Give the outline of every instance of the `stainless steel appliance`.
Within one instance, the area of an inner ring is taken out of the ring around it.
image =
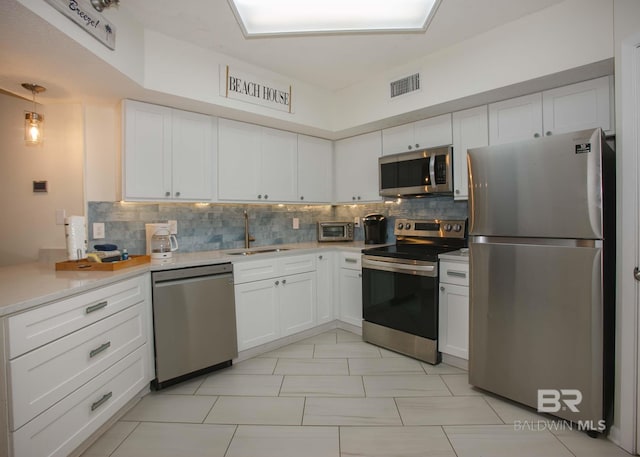
[[[470,295],[471,309],[469,377],[471,384],[565,419],[581,423],[584,428],[601,431],[610,419],[613,390],[614,347],[615,199],[614,152],[607,146],[600,128],[538,139],[531,141],[468,150],[470,185]]]
[[[156,378],[153,383],[155,388],[160,389],[197,375],[219,368],[231,365],[231,360],[237,356],[237,341],[232,263],[225,264],[152,272],[153,314],[155,345]]]
[[[438,254],[465,247],[467,243],[466,220],[419,220],[398,219],[393,230],[397,240],[395,245],[367,249],[363,251],[362,264],[363,282],[363,340],[433,364],[438,364],[442,358],[438,349],[438,299],[439,295],[438,266]]]
[[[453,150],[451,146],[441,146],[443,147],[432,148],[398,154],[383,156],[378,159],[379,165],[379,195],[389,197],[407,197],[434,194],[440,194],[451,195],[453,191],[452,174],[452,156]]]
[[[369,214],[362,219],[363,221],[365,236],[365,244],[382,244],[386,242],[387,232],[387,218],[381,214]]]
[[[330,221],[326,222],[317,222],[317,234],[319,242],[342,241],[353,241],[354,237],[354,226],[353,222],[337,221]]]

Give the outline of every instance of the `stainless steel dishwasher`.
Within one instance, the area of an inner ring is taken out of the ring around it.
[[[231,365],[231,360],[237,356],[237,341],[232,263],[216,265],[152,272],[153,314],[155,345],[155,356],[156,378],[151,385],[156,389],[160,389],[200,374]]]

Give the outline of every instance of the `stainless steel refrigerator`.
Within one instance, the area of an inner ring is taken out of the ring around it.
[[[578,424],[592,432],[605,430],[610,423],[613,397],[615,290],[615,154],[605,141],[601,128],[520,142],[468,150],[470,233],[470,340],[469,381],[473,385]]]

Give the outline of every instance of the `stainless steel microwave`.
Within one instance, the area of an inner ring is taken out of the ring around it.
[[[453,149],[450,145],[433,148],[379,157],[379,195],[389,197],[407,197],[434,194],[453,194],[452,171],[452,157]]]
[[[318,242],[341,241],[353,241],[354,237],[354,226],[353,222],[330,221],[332,222],[318,222]]]

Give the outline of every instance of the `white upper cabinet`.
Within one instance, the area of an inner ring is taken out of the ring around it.
[[[298,135],[298,199],[300,202],[321,203],[332,202],[333,176],[333,145],[331,141],[303,135]]]
[[[123,103],[124,115],[124,142],[123,179],[125,200],[149,200],[208,201],[213,198],[213,172],[212,165],[215,152],[215,118],[200,114],[187,112],[149,104],[127,100]]]
[[[608,134],[614,134],[613,108],[612,103],[613,80],[611,76],[604,77],[525,96],[507,100],[489,105],[490,144],[499,144],[586,129],[601,127]]]
[[[542,132],[542,95],[539,93],[529,95],[510,99],[489,105],[489,142],[493,145],[541,137]]]
[[[470,148],[488,146],[488,116],[487,105],[453,113],[453,164],[454,200],[466,200],[468,196],[467,150]]]
[[[262,155],[261,179],[258,200],[262,194],[262,199],[270,201],[283,201],[288,202],[297,201],[297,174],[298,170],[297,161],[297,135],[293,133],[269,128],[262,128]]]
[[[219,119],[218,184],[218,196],[220,200],[267,202],[297,201],[297,135],[293,133],[225,119]]]
[[[381,155],[382,140],[380,131],[340,140],[335,142],[335,180],[336,202],[343,203],[373,202],[382,200],[379,194],[378,167],[378,159]]]
[[[438,146],[447,145],[452,144],[452,134],[451,113],[383,130],[382,133],[382,154],[387,155]]]
[[[600,127],[608,134],[614,133],[613,120],[613,107],[610,101],[614,77],[608,76],[543,92],[543,118],[544,132],[545,136],[592,128]]]

